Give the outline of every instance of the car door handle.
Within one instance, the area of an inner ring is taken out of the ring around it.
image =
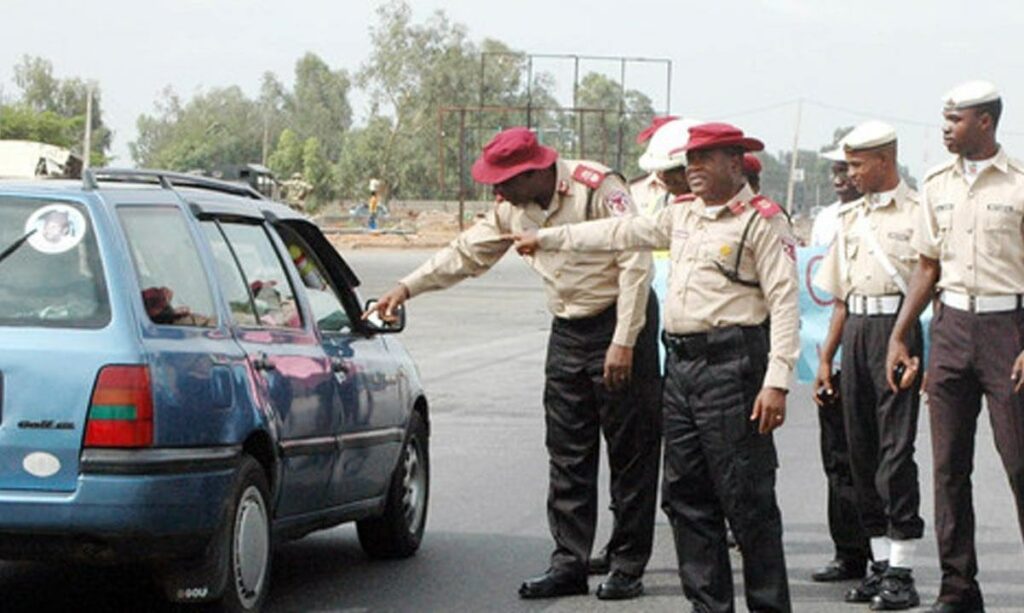
[[[275,366],[266,353],[262,353],[252,359],[252,364],[254,369],[260,371],[267,371],[274,370]]]
[[[341,373],[348,374],[350,371],[350,367],[347,362],[339,358],[331,358],[331,367],[333,372],[337,373]]]

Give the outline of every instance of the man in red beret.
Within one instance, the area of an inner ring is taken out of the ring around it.
[[[777,457],[771,433],[785,421],[786,394],[799,350],[798,286],[793,237],[785,214],[777,204],[751,191],[743,174],[743,153],[763,149],[763,144],[729,124],[711,123],[691,127],[689,141],[675,153],[686,156],[686,175],[694,195],[662,210],[656,218],[637,217],[609,219],[524,233],[517,239],[517,249],[527,255],[552,250],[605,252],[670,249],[672,265],[665,307],[664,340],[669,348],[663,400],[665,448],[662,505],[672,524],[684,593],[697,611],[734,611],[734,593],[726,536],[727,519],[742,553],[746,604],[751,611],[789,612],[791,608],[782,542],[782,521],[775,495]]]
[[[548,516],[555,547],[548,572],[524,582],[519,593],[525,599],[588,593],[587,565],[596,529],[599,438],[602,430],[607,442],[615,517],[608,548],[611,572],[596,593],[602,599],[626,599],[642,594],[641,578],[652,550],[660,442],[660,382],[657,341],[657,300],[651,298],[651,256],[646,253],[612,253],[586,256],[551,252],[525,258],[545,281],[549,309],[554,316],[547,355],[544,397],[550,470]],[[597,163],[562,160],[554,150],[540,145],[527,128],[513,128],[497,134],[471,168],[475,180],[492,186],[500,200],[491,212],[381,297],[376,310],[385,318],[402,302],[423,292],[446,288],[468,277],[480,275],[497,262],[513,244],[511,234],[603,218],[625,218],[637,212],[622,178]]]

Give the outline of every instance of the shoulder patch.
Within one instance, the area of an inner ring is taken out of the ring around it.
[[[762,195],[758,195],[751,199],[750,203],[759,214],[766,219],[770,219],[783,212],[781,206],[773,201]]]
[[[680,203],[691,202],[696,200],[696,196],[692,193],[683,194],[675,197],[672,201],[674,203]]]
[[[942,172],[950,169],[955,164],[957,157],[951,157],[950,159],[929,169],[924,175],[922,181],[923,182]]]
[[[1017,172],[1024,173],[1024,162],[1018,159],[1010,157],[1012,158],[1008,158],[1008,166],[1016,170]]]
[[[573,172],[573,179],[583,184],[592,189],[597,189],[601,184],[607,174],[596,169],[582,164],[579,164]]]
[[[623,216],[629,214],[633,206],[633,202],[631,196],[626,192],[622,190],[613,190],[605,196],[604,201],[605,205],[613,216]]]

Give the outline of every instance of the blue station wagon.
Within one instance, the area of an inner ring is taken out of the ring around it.
[[[267,596],[273,543],[355,520],[361,545],[372,557],[405,557],[415,553],[423,537],[429,489],[428,406],[414,363],[393,334],[404,327],[404,312],[392,323],[363,319],[357,277],[311,220],[245,186],[163,171],[87,170],[82,181],[0,182],[0,559],[60,559],[96,563],[145,562],[172,602],[207,602],[224,611],[257,611]]]

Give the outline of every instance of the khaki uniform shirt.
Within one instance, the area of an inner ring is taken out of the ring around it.
[[[974,295],[1024,294],[1024,164],[1008,157],[1002,147],[992,165],[983,171],[971,186],[964,177],[961,157],[957,157],[929,172],[924,179],[919,230],[915,235],[914,246],[921,255],[939,261],[941,270],[937,288]]]
[[[667,190],[663,182],[658,178],[657,173],[652,172],[640,179],[631,183],[629,189],[632,197],[639,211],[647,216],[657,212],[664,201],[663,196],[667,194]]]
[[[631,348],[645,323],[647,301],[651,278],[651,256],[646,253],[573,253],[541,252],[523,259],[544,279],[550,313],[560,318],[575,319],[597,315],[613,305],[617,306],[617,322],[612,342]],[[512,244],[508,234],[586,221],[587,215],[588,187],[572,177],[580,164],[607,173],[607,168],[598,164],[559,159],[556,163],[556,191],[547,210],[534,203],[515,207],[509,202],[499,202],[485,217],[454,240],[401,282],[413,296],[429,290],[446,288],[465,278],[482,274],[500,259]],[[591,199],[591,219],[635,215],[636,209],[623,182],[616,175],[608,175],[595,190]]]
[[[763,385],[787,389],[799,350],[798,284],[793,242],[790,234],[780,235],[775,219],[785,225],[785,218],[764,219],[749,203],[756,195],[746,186],[728,203],[714,212],[707,210],[701,199],[669,205],[654,220],[642,216],[597,221],[592,223],[541,230],[538,235],[542,248],[587,251],[670,249],[671,261],[668,289],[664,307],[666,332],[676,334],[705,332],[719,327],[760,325],[771,315],[770,357]],[[739,278],[758,282],[758,287],[750,287],[728,280],[716,266],[715,261],[732,270],[743,232],[751,216],[759,216],[752,224],[744,245]]]
[[[866,226],[904,282],[908,284],[914,266],[918,258],[912,243],[918,221],[919,203],[917,193],[901,180],[893,197],[887,202],[872,203],[871,198],[874,194],[862,197],[841,207],[839,213],[841,238],[837,237],[832,243],[814,278],[814,284],[842,300],[853,294],[869,296],[878,296],[898,294],[903,292],[880,262],[871,245],[862,234],[862,228]],[[862,216],[865,223],[856,221]]]

